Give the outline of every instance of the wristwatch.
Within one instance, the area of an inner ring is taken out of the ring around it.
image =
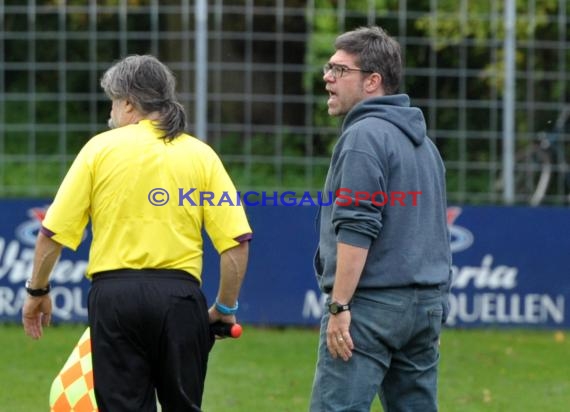
[[[25,284],[25,288],[27,292],[30,296],[38,297],[43,296],[49,293],[51,288],[49,282],[48,285],[44,288],[39,288],[35,289],[30,287],[31,283],[31,279],[28,279]]]
[[[330,314],[335,315],[341,312],[350,310],[350,304],[341,304],[335,301],[333,301],[328,305],[328,309]]]

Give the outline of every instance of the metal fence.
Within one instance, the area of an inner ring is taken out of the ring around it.
[[[501,203],[502,110],[504,17],[501,1],[404,0],[319,1],[273,0],[209,1],[207,5],[207,61],[196,56],[196,3],[188,0],[108,0],[102,1],[0,0],[0,196],[52,196],[75,154],[91,136],[105,129],[110,106],[97,84],[102,73],[113,61],[128,54],[152,53],[160,58],[177,74],[180,96],[190,117],[189,131],[196,134],[200,101],[206,109],[205,139],[217,150],[241,190],[319,190],[323,184],[331,148],[337,136],[339,124],[326,120],[326,98],[319,67],[333,51],[334,35],[361,25],[380,24],[400,41],[406,61],[404,90],[425,113],[430,135],[436,142],[447,166],[449,201],[456,203]],[[515,133],[517,151],[521,151],[516,160],[517,202],[526,203],[536,187],[544,168],[540,145],[532,145],[539,131],[550,129],[569,98],[568,18],[570,3],[566,0],[519,0],[517,13]],[[565,204],[569,183],[566,156],[569,137],[565,129],[547,142],[556,150],[548,149],[549,179],[542,203]],[[207,94],[203,100],[194,81],[201,68],[207,69]]]

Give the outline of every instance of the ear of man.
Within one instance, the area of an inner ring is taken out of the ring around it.
[[[366,92],[370,94],[378,94],[379,92],[383,92],[383,79],[381,74],[377,73],[372,73],[365,79],[364,86]]]

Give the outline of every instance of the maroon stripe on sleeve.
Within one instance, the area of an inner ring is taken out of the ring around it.
[[[241,235],[233,239],[236,241],[240,243],[242,243],[246,241],[250,241],[252,238],[252,233],[248,233]]]
[[[40,228],[40,232],[47,237],[51,238],[52,237],[56,234],[55,233],[46,228],[42,225]]]

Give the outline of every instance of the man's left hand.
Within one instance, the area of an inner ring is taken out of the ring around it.
[[[351,316],[350,311],[344,311],[335,315],[330,314],[327,329],[327,346],[332,357],[336,359],[338,357],[342,358],[344,361],[348,361],[352,355],[352,350],[355,348],[349,332],[349,328],[351,320]]]

